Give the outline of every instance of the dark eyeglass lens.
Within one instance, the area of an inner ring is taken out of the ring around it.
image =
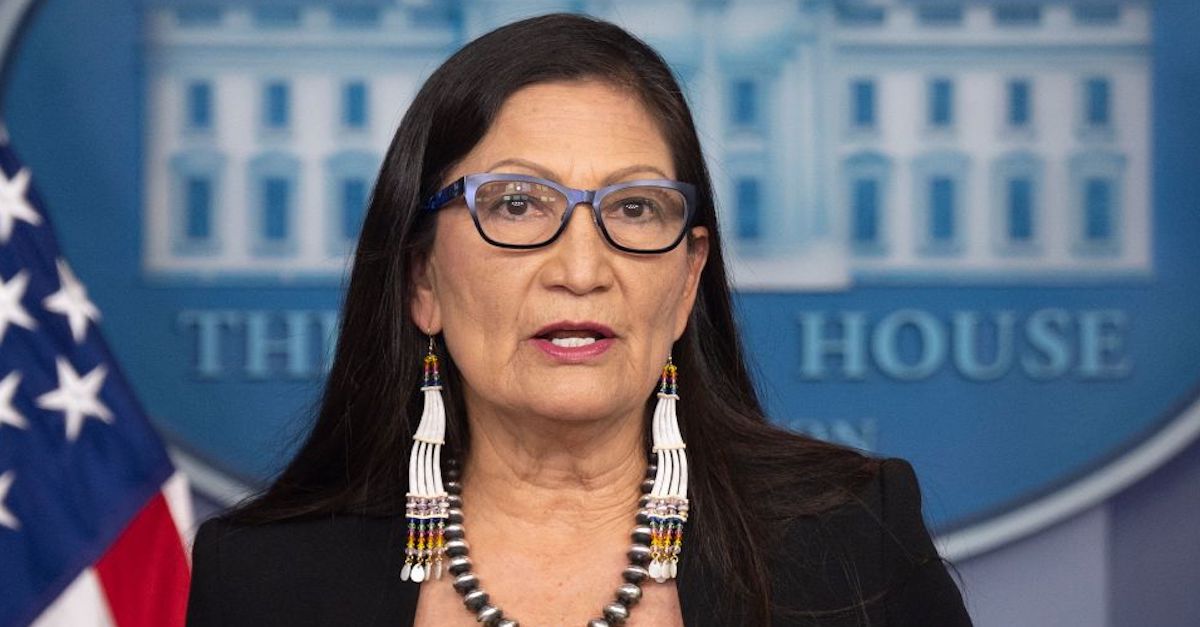
[[[568,199],[559,192],[542,184],[523,181],[492,181],[480,185],[476,192],[475,199],[476,213],[481,229],[491,239],[502,244],[527,245],[540,243],[550,238],[561,223]]]
[[[678,238],[684,227],[686,212],[686,200],[683,194],[675,189],[651,186],[637,186],[612,192],[603,199],[600,213],[606,230],[614,241],[623,246],[637,250],[654,250],[668,246]]]

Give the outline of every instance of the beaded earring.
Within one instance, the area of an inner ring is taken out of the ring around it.
[[[445,410],[441,390],[438,359],[434,351],[434,338],[430,334],[427,354],[424,359],[424,371],[421,389],[424,395],[424,409],[418,427],[413,437],[414,443],[410,454],[408,480],[409,488],[406,497],[407,538],[405,563],[401,571],[401,580],[419,582],[431,578],[441,579],[446,550],[445,528],[450,506],[448,495],[443,486],[441,474],[441,452],[445,434]]]
[[[687,493],[688,471],[685,447],[679,428],[676,412],[677,392],[677,369],[669,356],[662,372],[652,424],[653,448],[657,458],[657,468],[651,492],[644,500],[642,512],[648,517],[651,530],[651,562],[649,568],[650,577],[661,583],[676,577],[682,544],[683,526],[687,519],[688,507]]]

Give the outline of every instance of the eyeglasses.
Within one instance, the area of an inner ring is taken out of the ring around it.
[[[424,204],[424,211],[433,213],[460,196],[465,196],[475,226],[484,240],[495,246],[517,249],[532,249],[550,244],[563,232],[577,204],[587,203],[591,205],[595,222],[606,240],[618,250],[633,253],[662,253],[673,249],[682,239],[695,214],[695,187],[687,183],[662,179],[648,179],[623,182],[592,190],[574,189],[546,179],[525,175],[498,173],[479,173],[462,177],[428,198]]]

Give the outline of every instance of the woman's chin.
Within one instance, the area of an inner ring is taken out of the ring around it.
[[[539,391],[539,397],[532,402],[526,402],[526,411],[532,414],[555,420],[582,422],[601,420],[614,420],[627,417],[633,407],[642,407],[641,402],[619,402],[619,398],[611,391],[598,391],[594,393],[585,393],[573,388],[558,389],[552,386],[548,386]]]

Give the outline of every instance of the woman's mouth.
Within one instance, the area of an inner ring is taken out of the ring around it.
[[[615,338],[611,330],[606,326],[591,322],[578,322],[563,321],[541,328],[533,338],[534,344],[555,361],[569,363],[580,363],[599,356],[610,347]]]

